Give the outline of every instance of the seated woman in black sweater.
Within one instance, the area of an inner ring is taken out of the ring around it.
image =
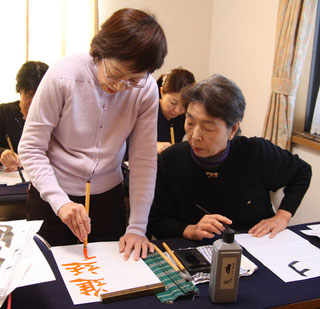
[[[149,218],[148,235],[153,235],[158,238],[183,237],[196,240],[213,237],[224,230],[224,224],[231,225],[235,230],[248,232],[258,237],[268,234],[272,237],[287,227],[290,219],[294,214],[308,188],[311,177],[311,167],[298,157],[262,138],[255,137],[249,138],[239,135],[239,125],[244,115],[245,100],[241,91],[235,83],[220,75],[214,75],[202,82],[182,90],[181,99],[186,109],[185,129],[188,141],[174,145],[162,152],[159,158],[155,195]],[[275,214],[270,198],[270,191],[275,191],[284,186],[284,196],[278,209]]]
[[[187,70],[183,69],[179,67],[166,74],[161,75],[157,81],[159,92],[160,103],[158,115],[158,127],[157,148],[158,154],[165,149],[171,146],[172,142],[170,132],[170,127],[173,127],[174,142],[181,142],[185,134],[184,128],[185,110],[180,101],[180,92],[183,87],[195,83],[195,79],[193,74]]]
[[[39,61],[26,61],[20,68],[16,76],[16,90],[20,95],[20,100],[13,102],[4,104],[0,104],[0,164],[6,167],[5,172],[11,172],[17,170],[17,166],[21,166],[17,152],[17,148],[21,137],[26,117],[34,95],[41,80],[48,68],[48,65]],[[14,156],[10,150],[7,142],[6,135],[8,135],[12,144],[15,154]]]

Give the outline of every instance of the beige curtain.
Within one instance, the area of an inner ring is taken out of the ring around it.
[[[279,0],[276,35],[276,41],[272,81],[272,92],[266,116],[263,132],[263,137],[270,140],[275,144],[285,149],[290,150],[291,146],[291,139],[293,115],[297,89],[298,89],[300,76],[302,70],[308,44],[310,30],[316,10],[316,0]]]

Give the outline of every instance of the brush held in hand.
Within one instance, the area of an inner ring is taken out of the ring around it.
[[[8,135],[6,135],[7,142],[9,146],[11,152],[14,157],[15,155],[15,153],[10,139]],[[18,166],[17,168],[22,182],[26,182],[21,170],[22,169]]]
[[[91,184],[89,179],[86,184],[86,188],[85,205],[85,209],[88,215],[89,215],[90,199],[90,186]],[[85,258],[89,258],[87,254],[87,247],[88,237],[87,237],[83,244],[83,251]]]

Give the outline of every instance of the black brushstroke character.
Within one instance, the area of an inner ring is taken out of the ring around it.
[[[225,268],[227,274],[229,274],[231,270],[231,264],[228,264]]]
[[[6,225],[0,225],[0,240],[4,241],[7,248],[8,247],[9,248],[11,244],[11,240],[12,240],[14,234],[12,232],[12,226]],[[3,228],[7,229],[4,231],[1,229]]]
[[[305,272],[310,271],[310,269],[304,268],[304,269],[299,271],[294,265],[300,262],[301,261],[294,261],[290,263],[287,265],[300,275],[306,277],[308,276],[304,274],[307,273]]]

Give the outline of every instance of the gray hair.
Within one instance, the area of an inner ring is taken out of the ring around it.
[[[230,128],[236,123],[242,121],[244,114],[246,102],[242,92],[238,86],[234,82],[219,74],[216,74],[211,76],[207,79],[192,86],[188,86],[183,89],[181,95],[181,101],[186,110],[191,102],[196,102],[203,105],[208,115],[219,118],[224,120],[228,128]]]

